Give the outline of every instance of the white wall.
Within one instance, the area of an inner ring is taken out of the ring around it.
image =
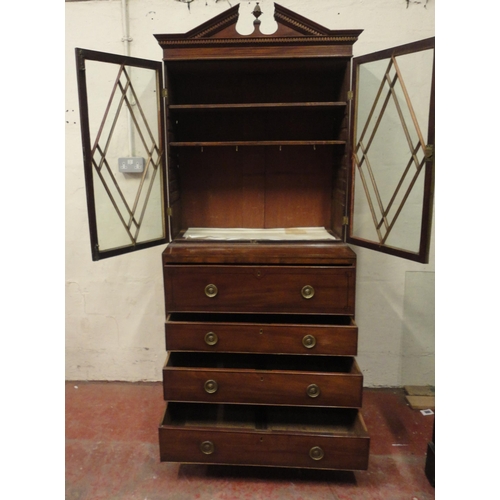
[[[160,380],[165,353],[163,328],[164,320],[161,257],[162,246],[97,262],[91,260],[81,148],[74,54],[75,47],[123,54],[121,0],[66,2],[66,376],[68,380]],[[432,365],[434,349],[433,324],[428,298],[433,292],[433,279],[427,279],[434,271],[433,237],[430,264],[422,265],[355,247],[358,257],[358,271],[356,317],[360,330],[358,363],[363,371],[366,386],[397,386],[411,383],[418,378],[418,384],[435,383]],[[354,48],[354,54],[358,55],[434,36],[434,1],[400,0],[280,0],[280,4],[330,29],[364,29]],[[175,0],[129,0],[131,56],[160,60],[163,53],[152,34],[185,32],[229,8],[228,0],[194,0],[190,6]],[[269,0],[261,0],[262,11],[268,10]]]

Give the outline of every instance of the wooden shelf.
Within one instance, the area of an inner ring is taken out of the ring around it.
[[[323,102],[271,103],[246,103],[224,104],[172,104],[168,106],[170,110],[181,111],[216,110],[220,110],[271,109],[309,108],[337,108],[345,107],[348,103],[344,101],[336,102]]]
[[[218,141],[206,142],[202,141],[192,142],[171,142],[169,146],[176,147],[216,147],[227,146],[231,147],[246,146],[306,146],[310,145],[314,146],[319,145],[319,146],[330,145],[345,145],[347,141],[335,140],[327,140],[321,141],[307,140],[305,141]]]

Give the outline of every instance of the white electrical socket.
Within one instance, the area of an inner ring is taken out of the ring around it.
[[[126,158],[119,158],[118,161],[119,172],[126,173],[142,173],[144,170],[145,160],[141,157],[128,157]]]

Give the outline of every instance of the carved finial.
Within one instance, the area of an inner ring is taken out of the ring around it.
[[[259,5],[259,2],[257,2],[255,7],[252,13],[255,17],[256,18],[253,24],[258,27],[261,23],[262,22],[258,19],[262,12]]]

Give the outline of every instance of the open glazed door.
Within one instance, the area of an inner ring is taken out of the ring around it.
[[[165,212],[167,204],[163,123],[163,105],[161,95],[161,63],[129,57],[86,50],[77,48],[76,52],[84,163],[92,257],[96,260],[168,242],[168,218]]]
[[[434,139],[434,38],[355,58],[353,68],[353,86],[355,93],[352,121],[352,169],[349,196],[349,223],[346,241],[358,245],[419,262],[428,262],[430,241],[433,194]]]

